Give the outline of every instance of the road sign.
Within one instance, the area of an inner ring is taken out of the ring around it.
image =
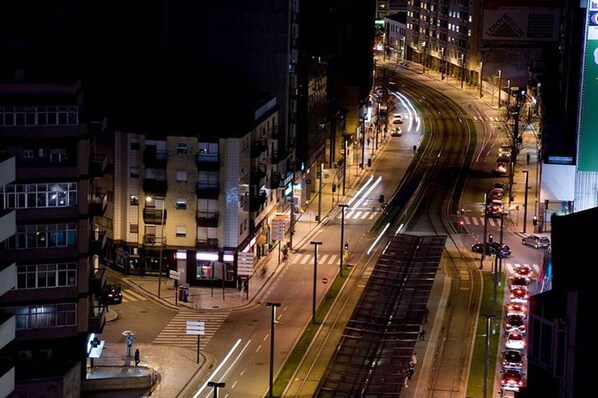
[[[253,252],[237,252],[237,276],[249,276],[253,275],[254,257]]]
[[[169,275],[170,279],[179,280],[180,280],[180,274],[179,272],[174,270],[170,270]]]
[[[272,238],[273,240],[282,241],[284,238],[286,221],[283,219],[273,219],[272,222]]]
[[[186,323],[186,334],[193,335],[204,335],[205,333],[205,322],[201,321],[193,321],[187,320]]]
[[[328,283],[328,279],[325,277],[323,277],[321,281],[323,284],[327,284]]]

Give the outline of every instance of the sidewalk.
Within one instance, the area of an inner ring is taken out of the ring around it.
[[[98,378],[104,388],[118,385],[122,388],[147,388],[146,392],[139,395],[161,398],[188,397],[191,389],[217,361],[207,353],[201,352],[198,364],[195,352],[187,349],[148,344],[134,344],[133,348],[140,348],[141,361],[138,367],[127,354],[124,344],[107,343],[101,358],[95,360],[94,367],[89,369],[84,388],[96,387]],[[172,280],[163,277],[159,283],[157,277],[124,276],[108,269],[110,276],[120,279],[121,283],[169,308],[202,311],[225,309],[237,309],[257,307],[267,292],[270,282],[275,280],[286,264],[279,260],[278,246],[257,261],[254,276],[250,279],[248,292],[242,292],[235,288],[223,288],[217,284],[213,287],[190,287],[188,301],[182,303],[175,294]],[[514,199],[512,206],[520,205],[516,219],[510,211],[508,227],[511,232],[522,233],[522,219],[525,185],[521,170],[528,170],[528,184],[536,188],[528,189],[527,234],[533,233],[532,218],[535,213],[534,205],[537,191],[537,157],[536,136],[534,131],[526,129],[523,133],[523,147],[516,163],[517,173],[513,179]],[[299,250],[308,243],[321,225],[325,225],[328,218],[335,215],[339,210],[336,206],[330,209],[322,209],[322,223],[315,222],[310,215],[318,214],[318,195],[313,195],[302,213],[297,213],[293,243],[293,251]],[[463,91],[469,93],[491,120],[496,120],[504,111],[504,107],[499,110],[489,92],[479,99],[479,88],[465,86]],[[432,321],[436,316],[442,316],[441,311],[437,314],[431,312],[427,340],[417,342],[416,351],[422,353],[420,366],[421,372],[427,374],[430,364],[426,363],[429,342],[437,334]],[[345,197],[350,197],[366,173],[364,168],[356,178],[352,178]],[[426,68],[425,75],[432,80],[441,80],[440,73]],[[107,315],[107,322],[115,320],[118,315],[117,307],[111,307]],[[323,193],[328,204],[332,195],[330,183],[323,186]],[[460,82],[453,78],[445,79],[443,83],[460,89]],[[384,140],[371,159],[374,163],[388,141]],[[438,289],[444,295],[444,282],[440,282]],[[442,298],[435,298],[441,308],[443,304]],[[530,152],[530,163],[527,164],[526,154]],[[339,203],[344,203],[345,198],[340,198]],[[158,295],[158,284],[161,288]]]

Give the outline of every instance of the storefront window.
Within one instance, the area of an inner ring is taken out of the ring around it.
[[[196,270],[196,277],[198,280],[207,279],[211,279],[212,275],[212,262],[208,261],[197,261]]]

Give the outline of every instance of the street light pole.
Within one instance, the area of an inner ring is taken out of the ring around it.
[[[479,76],[480,94],[480,98],[484,97],[483,96],[483,61],[480,61],[480,69]]]
[[[206,384],[210,387],[213,387],[214,389],[214,398],[217,398],[218,396],[218,388],[223,388],[225,387],[225,383],[223,382],[216,382],[210,381]]]
[[[360,118],[361,134],[361,159],[360,168],[363,170],[365,167],[365,162],[364,164],[365,156],[365,120],[364,118]]]
[[[464,59],[465,53],[461,54],[461,89],[463,89],[464,84],[465,72],[464,63]]]
[[[487,398],[488,376],[489,359],[489,355],[490,335],[489,337],[490,329],[490,320],[496,316],[493,314],[481,314],[481,316],[485,318],[486,322],[485,348],[484,353],[484,359],[485,357],[484,366],[484,371],[483,394],[483,398]]]
[[[498,72],[499,82],[498,103],[498,109],[500,109],[501,105],[501,100],[502,82],[502,72],[499,68]]]
[[[314,245],[314,266],[313,285],[313,289],[312,312],[312,323],[316,323],[316,297],[317,279],[317,275],[318,253],[318,246],[323,243],[320,241],[311,241],[310,244]]]
[[[343,269],[344,249],[344,231],[345,213],[345,209],[349,207],[349,205],[345,204],[340,204],[337,206],[341,208],[341,226],[340,247],[340,269],[339,276],[342,276]]]
[[[347,144],[348,140],[346,134],[344,134],[343,137],[343,153],[344,157],[343,164],[343,182],[342,186],[343,192],[343,196],[345,196],[346,192],[346,168],[348,159],[347,158]]]
[[[319,178],[319,189],[318,212],[318,216],[317,221],[319,225],[321,221],[321,213],[322,195],[323,175],[324,167],[324,163],[320,163]]]
[[[527,217],[528,194],[528,179],[529,171],[527,170],[522,170],[523,173],[525,173],[525,185],[524,206],[524,214],[523,227],[523,231],[524,235],[526,233]]]
[[[487,222],[486,195],[484,195],[484,204],[485,202],[484,209],[484,219],[483,217],[484,222],[483,243],[483,247],[482,245],[480,264],[479,269],[483,269],[483,263],[485,255],[486,247],[487,226]]]
[[[266,305],[271,308],[271,326],[270,349],[270,358],[269,381],[269,397],[273,397],[273,378],[274,356],[274,340],[276,312],[276,308],[281,306],[281,303],[267,302]]]

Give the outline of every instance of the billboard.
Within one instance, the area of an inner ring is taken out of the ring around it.
[[[596,111],[598,108],[598,0],[589,0],[586,12],[586,27],[584,49],[582,64],[582,83],[580,99],[579,133],[578,156],[578,170],[583,171],[595,172],[598,171],[598,138],[598,120]]]
[[[498,1],[488,0],[484,3],[482,41],[521,42],[542,42],[557,41],[559,32],[560,14],[560,9],[556,3],[548,1],[541,1],[529,0],[523,3],[519,1],[507,0]]]

